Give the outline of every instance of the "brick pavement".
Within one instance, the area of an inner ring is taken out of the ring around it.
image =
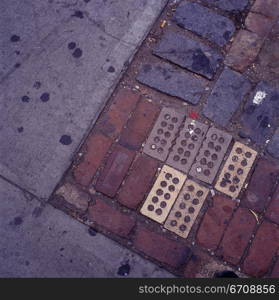
[[[54,194],[52,202],[58,207],[85,223],[179,276],[192,277],[213,277],[215,273],[225,270],[234,270],[239,276],[278,277],[279,233],[279,167],[278,108],[279,90],[274,86],[250,76],[249,70],[257,59],[279,14],[279,1],[230,1],[216,0],[186,1],[170,3],[144,42],[88,137],[77,153],[73,163]],[[59,196],[63,201],[54,201]]]

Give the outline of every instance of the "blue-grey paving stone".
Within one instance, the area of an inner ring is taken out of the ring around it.
[[[213,49],[203,44],[178,33],[166,32],[161,40],[156,46],[153,51],[154,54],[158,56],[168,60],[182,67],[194,72],[202,75],[210,79],[212,79],[216,71],[223,59],[222,55]]]
[[[235,27],[232,21],[229,19],[216,13],[215,12],[196,3],[187,2],[185,3],[181,3],[178,7],[175,14],[174,19],[178,26],[182,27],[195,33],[219,45],[220,46],[224,46],[230,39],[235,31]]]
[[[205,80],[201,78],[197,78],[194,76],[182,71],[178,70],[169,64],[165,63],[155,63],[153,64],[145,64],[141,67],[137,80],[142,83],[150,87],[172,96],[174,96],[182,99],[193,104],[197,104],[199,101],[205,89]]]
[[[267,151],[274,157],[278,159],[279,159],[279,127],[275,132],[269,144],[268,143]]]
[[[239,73],[235,72],[228,68],[225,68],[218,80],[215,86],[207,100],[207,102],[203,110],[203,114],[209,119],[213,121],[217,124],[224,127],[226,126],[235,112],[238,108],[245,95],[250,91],[251,85],[249,81]]]
[[[213,5],[220,8],[221,9],[227,11],[242,11],[246,8],[249,3],[249,1],[247,0],[204,0],[202,1],[208,4]]]
[[[279,91],[272,88],[265,83],[260,81],[250,98],[245,106],[244,111],[241,117],[243,128],[240,130],[249,137],[255,142],[259,144],[264,144],[271,134],[272,130],[277,127],[279,119]]]

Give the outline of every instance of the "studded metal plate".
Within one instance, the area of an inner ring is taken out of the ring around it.
[[[162,169],[147,198],[141,209],[141,213],[151,219],[160,223],[164,222],[186,179],[186,175],[170,167],[165,165]]]
[[[173,109],[167,108],[163,108],[148,138],[143,151],[147,154],[162,161],[165,161],[169,153],[170,148],[175,137],[184,118],[184,114],[178,112]]]
[[[236,198],[239,194],[244,183],[251,169],[257,155],[256,151],[238,142],[237,141],[234,145],[232,150],[223,168],[221,173],[215,186],[216,189],[232,197],[232,198]]]
[[[199,213],[208,194],[209,190],[191,180],[186,180],[186,181],[166,221],[164,227],[169,230],[186,239]]]
[[[167,160],[167,164],[187,174],[194,161],[194,159],[201,145],[206,133],[208,129],[208,126],[195,120],[188,118],[183,125],[182,129],[180,130],[178,138],[176,140],[175,144],[171,150]]]
[[[221,164],[225,154],[232,139],[232,136],[218,129],[211,127],[208,131],[200,149],[193,165],[190,171],[190,175],[200,180],[210,184],[214,181],[216,175]]]

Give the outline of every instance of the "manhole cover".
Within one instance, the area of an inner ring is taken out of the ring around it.
[[[162,161],[165,161],[169,153],[172,143],[175,138],[181,124],[184,118],[184,114],[178,112],[172,109],[167,108],[163,108],[148,138],[144,148],[143,152],[149,155]]]
[[[213,127],[211,127],[208,131],[200,149],[200,150],[190,171],[190,175],[200,180],[210,184],[213,182],[216,175],[221,164],[225,154],[232,139],[232,136],[224,132]]]
[[[167,160],[167,164],[187,174],[194,161],[194,159],[201,145],[206,133],[208,129],[208,126],[195,120],[191,119],[186,119],[185,123],[179,133],[179,135],[173,147]]]
[[[250,170],[251,169],[257,155],[256,151],[238,142],[237,141],[234,145],[232,150],[225,164],[219,177],[218,181],[215,186],[216,189],[234,198],[238,196]]]
[[[186,175],[170,167],[165,165],[162,169],[147,198],[141,209],[141,213],[151,219],[160,223],[164,222],[185,181],[186,179]]]
[[[176,201],[165,223],[164,227],[182,237],[186,239],[193,225],[208,194],[209,190],[191,180],[187,180]]]

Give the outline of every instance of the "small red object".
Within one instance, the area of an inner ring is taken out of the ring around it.
[[[197,119],[198,117],[198,113],[194,112],[190,112],[189,115],[189,117],[193,119]]]

